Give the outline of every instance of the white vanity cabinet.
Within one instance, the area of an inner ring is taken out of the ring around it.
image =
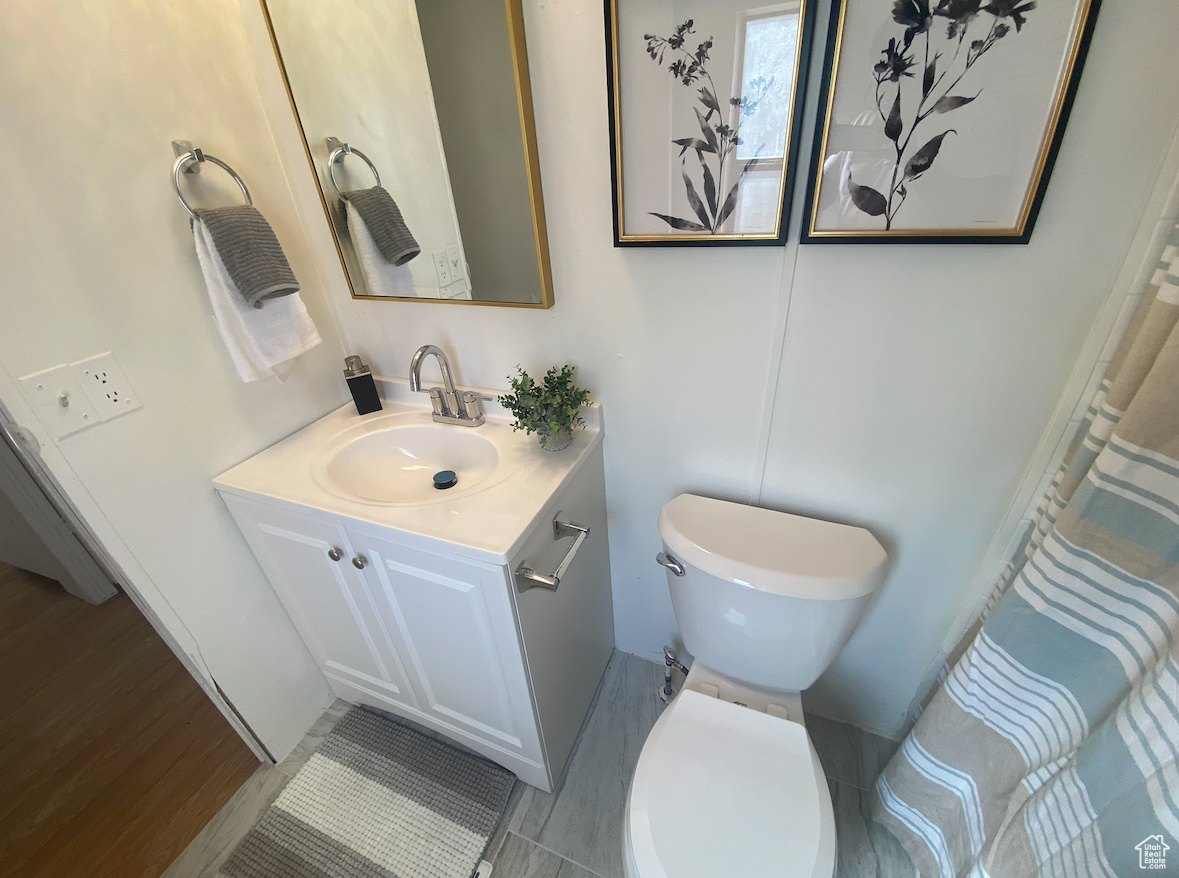
[[[504,765],[527,783],[549,792],[559,778],[613,647],[613,633],[601,444],[585,449],[581,464],[538,511],[507,552],[497,554],[421,538],[371,520],[243,490],[233,482],[234,469],[217,480],[217,488],[291,618],[337,696],[414,720]],[[571,538],[556,538],[552,521],[557,515],[591,529],[556,590],[520,589],[513,571],[525,564],[545,574],[551,573],[571,546]]]
[[[349,531],[363,558],[368,559],[369,587],[377,607],[377,619],[399,646],[417,697],[417,710],[436,724],[463,734],[467,740],[479,740],[511,756],[539,765],[543,758],[521,645],[515,622],[510,591],[510,579],[506,568],[409,549],[381,536]]]
[[[420,703],[411,689],[399,647],[390,637],[390,628],[382,623],[368,578],[351,560],[362,556],[354,552],[342,522],[332,516],[309,511],[291,514],[274,505],[225,494],[225,502],[312,655],[331,684],[368,692],[374,697],[416,709]]]

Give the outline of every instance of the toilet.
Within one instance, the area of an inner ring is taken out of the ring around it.
[[[880,543],[866,529],[683,493],[662,508],[658,523],[664,550],[656,559],[666,567],[670,592],[684,647],[695,659],[680,692],[663,712],[645,741],[628,791],[623,836],[624,871],[627,878],[760,878],[832,878],[837,865],[833,808],[824,774],[804,724],[800,693],[820,676],[851,637],[872,596],[885,579],[888,557]]]

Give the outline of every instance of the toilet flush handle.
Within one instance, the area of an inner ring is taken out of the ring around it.
[[[676,576],[683,576],[685,572],[683,566],[675,558],[668,554],[661,552],[656,555],[657,563],[671,571]]]

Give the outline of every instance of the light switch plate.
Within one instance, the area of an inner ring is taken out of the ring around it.
[[[76,379],[103,422],[143,407],[111,351],[71,364]]]
[[[25,398],[55,439],[60,439],[100,422],[101,417],[77,381],[72,366],[64,364],[22,377],[18,381]]]
[[[432,252],[432,258],[440,287],[445,287],[451,283],[452,279],[449,268],[449,261],[445,250],[440,250]]]

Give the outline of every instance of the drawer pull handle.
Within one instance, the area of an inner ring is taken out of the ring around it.
[[[341,560],[343,554],[341,550],[337,547],[332,547],[327,553],[329,558],[333,561],[337,562]]]
[[[367,559],[362,555],[358,555],[352,559],[352,563],[355,568],[362,571],[367,565]]]
[[[574,540],[554,572],[548,577],[530,568],[527,561],[523,561],[515,572],[517,590],[523,593],[533,588],[541,588],[551,591],[556,591],[572,562],[589,535],[591,528],[559,519],[560,512],[553,518],[553,537],[555,541],[570,536],[575,536]]]

